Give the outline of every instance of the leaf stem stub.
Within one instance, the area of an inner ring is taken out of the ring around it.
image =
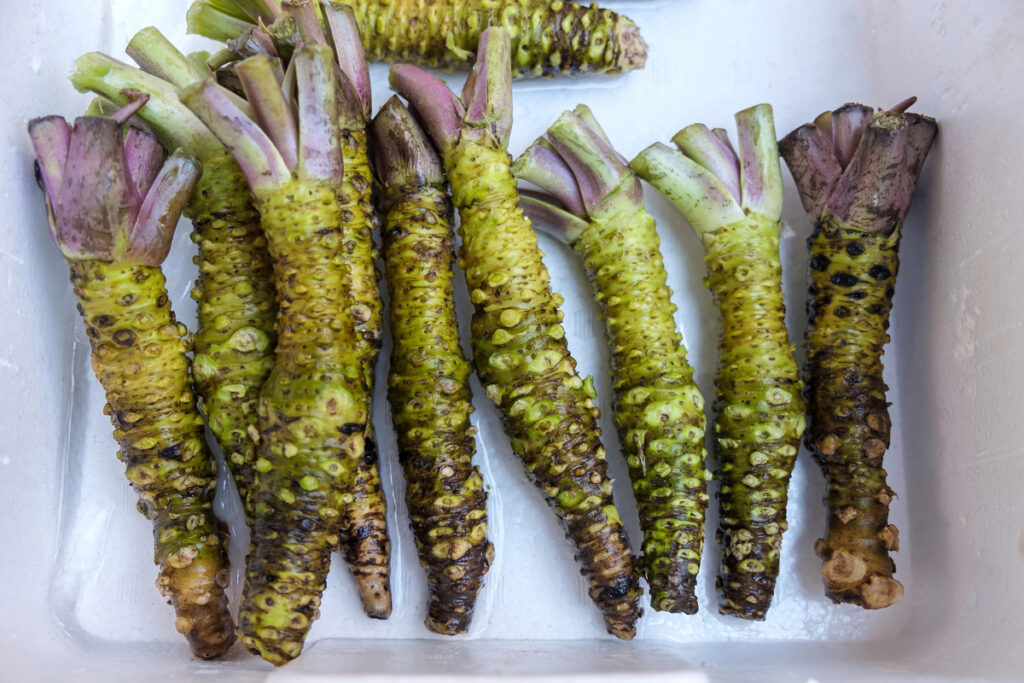
[[[850,229],[891,235],[904,220],[926,157],[937,132],[934,119],[905,111],[915,100],[910,98],[888,110],[881,110],[872,114],[870,108],[857,104],[848,104],[819,116],[814,125],[806,124],[789,133],[780,143],[780,150],[794,178],[805,209],[814,221],[829,220]]]
[[[119,107],[125,106],[135,97],[135,93],[145,93],[148,97],[145,107],[138,112],[138,117],[151,127],[153,132],[167,149],[182,148],[202,161],[224,153],[223,146],[204,124],[180,102],[177,88],[167,81],[98,52],[89,52],[76,59],[70,79],[75,88],[81,92],[90,91],[103,97]]]
[[[512,172],[518,178],[538,186],[551,195],[570,212],[580,218],[586,218],[586,210],[580,190],[572,171],[565,161],[545,138],[540,138],[526,149],[515,161],[512,166]]]
[[[736,200],[740,200],[739,160],[728,141],[727,133],[720,128],[721,136],[711,131],[703,124],[694,124],[679,131],[672,139],[680,151],[715,175],[725,185]]]
[[[236,66],[251,98],[259,102],[254,106],[255,121],[234,102],[233,95],[210,78],[181,90],[181,99],[209,128],[232,153],[255,192],[285,184],[295,175],[300,178],[336,184],[342,178],[343,163],[341,158],[338,107],[338,81],[331,51],[325,44],[299,47],[291,58],[297,95],[294,108],[286,100],[277,72],[266,55],[254,55]]]
[[[350,6],[325,0],[321,0],[321,11],[331,44],[333,47],[338,65],[354,89],[362,108],[362,117],[369,121],[372,107],[371,88],[368,64],[355,15]]]
[[[294,21],[294,25],[299,37],[304,44],[326,44],[326,38],[318,17],[316,8],[311,0],[287,0],[282,5],[284,13]]]
[[[776,221],[780,221],[783,196],[780,161],[771,105],[760,104],[735,114],[740,168],[741,204],[744,208]]]
[[[90,116],[80,117],[70,127],[62,117],[50,116],[31,120],[28,129],[37,158],[37,168],[46,199],[51,234],[63,255],[70,259],[92,259],[157,266],[165,258],[180,215],[201,172],[200,164],[179,150],[165,162],[163,148],[150,134],[135,128],[126,129],[127,124],[118,118],[129,118],[140,105],[132,104],[118,112],[117,117]]]
[[[572,246],[586,230],[590,227],[590,223],[574,214],[558,206],[556,198],[540,192],[519,188],[519,206],[530,221],[533,227],[554,237],[568,246]]]
[[[616,150],[590,110],[583,104],[570,111],[563,112],[541,138],[528,147],[511,168],[517,178],[538,185],[545,193],[520,190],[520,206],[538,228],[571,245],[576,241],[592,220],[604,220],[623,212],[630,215],[643,208],[641,184],[626,161]]]
[[[299,48],[293,55],[296,82],[299,138],[299,158],[297,170],[302,177],[333,183],[341,183],[343,168],[341,152],[341,132],[339,126],[339,81],[336,75],[333,53],[326,45],[311,45]]]
[[[156,76],[179,88],[184,87],[211,74],[208,70],[201,70],[172,44],[157,28],[151,26],[142,29],[133,36],[126,47],[126,52],[145,72]]]
[[[510,63],[510,37],[503,28],[492,27],[485,30],[481,36],[477,62],[465,84],[461,100],[452,93],[444,83],[421,68],[406,63],[391,67],[389,78],[392,89],[407,100],[442,154],[446,154],[453,149],[461,137],[481,138],[491,137],[502,148],[506,147],[512,124],[512,105]]]
[[[683,129],[673,137],[679,152],[661,143],[653,144],[632,159],[631,166],[638,175],[652,184],[676,205],[699,235],[741,221],[749,212],[776,223],[780,220],[783,192],[771,105],[761,104],[736,113],[738,152],[733,148],[725,131],[696,124]]]
[[[285,183],[291,178],[291,170],[269,136],[233,102],[229,92],[210,77],[181,90],[181,100],[209,129],[233,155],[254,191]]]
[[[265,55],[257,54],[237,64],[235,70],[246,96],[252,107],[256,120],[273,142],[288,166],[294,169],[298,161],[298,131],[292,106],[287,100],[277,76],[274,62]]]
[[[511,61],[511,40],[508,32],[501,28],[491,27],[484,30],[480,37],[476,61],[463,89],[462,100],[466,109],[463,119],[468,128],[486,131],[493,135],[503,149],[507,146],[512,125],[512,105],[511,72],[509,68]]]
[[[440,187],[444,185],[444,176],[441,162],[429,139],[410,112],[394,95],[383,105],[371,124],[371,133],[375,143],[373,150],[376,172],[383,187],[386,204],[404,193],[402,187],[430,185]]]
[[[745,213],[728,188],[714,175],[702,166],[683,154],[659,142],[652,145],[638,154],[629,164],[638,175],[646,180],[663,194],[682,212],[696,232],[701,235],[738,222],[744,218]]]
[[[460,100],[438,79],[419,67],[412,65],[403,64],[390,67],[389,78],[391,88],[409,102],[410,107],[419,117],[431,138],[442,154],[449,152],[456,144],[462,131],[462,121],[465,114],[465,110]]]
[[[642,189],[639,181],[604,136],[603,131],[593,129],[583,118],[572,112],[564,112],[548,130],[547,138],[572,171],[588,215],[594,220],[624,210],[635,210],[642,206]]]

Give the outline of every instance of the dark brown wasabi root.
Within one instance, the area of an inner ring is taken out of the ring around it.
[[[513,173],[554,195],[547,200],[525,194],[519,202],[534,226],[545,230],[573,248],[582,259],[595,296],[604,314],[611,352],[616,424],[629,469],[644,535],[642,569],[649,586],[654,610],[695,614],[698,609],[695,587],[703,546],[707,482],[704,404],[673,317],[676,309],[671,300],[654,220],[644,209],[640,181],[617,154],[587,108],[581,105],[573,112],[566,112],[513,164]]]
[[[235,639],[225,589],[228,578],[227,562],[211,506],[217,469],[207,447],[190,379],[185,328],[174,320],[160,267],[169,249],[175,226],[201,171],[194,159],[178,152],[165,161],[163,149],[151,135],[123,125],[144,99],[110,117],[81,117],[71,126],[55,115],[30,121],[29,128],[37,159],[37,175],[44,190],[52,237],[69,264],[72,283],[92,347],[92,367],[106,394],[107,406],[128,478],[139,496],[139,509],[153,524],[158,587],[175,609],[177,630],[186,637],[195,657],[210,659],[223,654]]]
[[[713,294],[722,319],[719,368],[716,377],[716,438],[721,477],[719,534],[724,554],[717,586],[722,594],[721,613],[762,620],[771,603],[778,571],[782,534],[786,527],[787,488],[805,423],[801,385],[785,323],[779,251],[782,182],[771,107],[759,105],[736,114],[739,154],[734,153],[725,132],[696,124],[683,129],[673,138],[681,153],[657,142],[630,162],[635,171],[668,197],[683,213],[703,241],[708,274],[705,283]]]
[[[179,101],[177,90],[211,75],[172,45],[152,26],[134,35],[126,51],[145,69],[145,73],[100,53],[88,53],[77,60],[71,79],[76,88],[95,92],[110,100],[124,105],[134,93],[147,93],[150,102],[138,114],[169,148],[181,148],[201,161],[203,172],[185,212],[195,224],[192,239],[198,247],[199,274],[192,295],[197,300],[198,324],[194,337],[193,375],[209,424],[221,447],[241,497],[247,518],[251,518],[256,455],[256,407],[260,389],[273,363],[276,309],[272,264],[246,178],[224,145]]]
[[[259,453],[253,503],[252,542],[239,616],[240,636],[245,647],[277,666],[297,657],[318,611],[333,550],[337,547],[359,462],[365,456],[364,435],[368,419],[365,381],[350,311],[349,272],[341,255],[344,247],[340,198],[341,158],[337,83],[331,50],[323,45],[296,49],[293,61],[296,102],[288,102],[268,58],[261,56],[239,72],[257,121],[252,120],[212,78],[184,89],[182,99],[231,150],[250,182],[274,263],[279,306],[275,365],[261,391],[259,403]]]
[[[562,329],[561,297],[553,292],[533,230],[518,205],[519,199],[505,146],[511,125],[510,43],[506,30],[494,27],[483,32],[480,41],[479,58],[465,86],[462,103],[441,82],[416,66],[402,65],[391,68],[391,86],[410,101],[440,150],[461,220],[461,262],[475,310],[471,328],[475,367],[488,395],[500,409],[515,452],[521,457],[531,478],[565,524],[592,599],[602,611],[609,631],[621,639],[632,639],[641,610],[638,604],[640,591],[626,534],[614,502],[599,430],[592,383],[579,377]]]
[[[568,75],[595,73],[618,73],[644,67],[648,49],[634,21],[596,4],[584,5],[563,1],[535,0],[354,0],[348,3],[354,11],[368,56],[373,60],[413,63],[448,69],[469,69],[483,30],[490,26],[501,27],[510,32],[512,77]],[[252,28],[262,22],[271,34],[288,32],[281,24],[282,4],[277,0],[254,2],[247,0],[195,0],[187,13],[188,30],[221,41],[237,41],[239,49],[253,49]]]
[[[339,194],[342,222],[342,253],[349,276],[350,309],[349,318],[356,328],[356,347],[363,369],[367,392],[366,414],[371,416],[376,364],[382,337],[382,306],[375,263],[378,255],[373,236],[377,222],[373,204],[373,175],[370,163],[367,128],[371,103],[369,72],[356,24],[349,7],[329,3],[293,2],[286,6],[287,15],[306,44],[331,44],[342,75],[339,79],[339,120],[343,169]],[[365,613],[370,617],[385,619],[391,615],[390,566],[390,541],[387,530],[386,507],[379,474],[378,457],[372,422],[367,421],[366,453],[360,462],[351,492],[352,501],[345,510],[341,537],[341,549],[358,588]],[[326,30],[322,29],[317,17],[317,8]]]
[[[825,499],[829,511],[826,537],[817,542],[827,596],[835,602],[852,603],[871,610],[887,607],[903,598],[903,585],[892,577],[896,567],[888,553],[899,550],[899,530],[888,522],[889,505],[895,494],[887,483],[882,459],[890,441],[890,423],[882,363],[898,265],[898,249],[902,224],[937,128],[934,119],[904,111],[915,101],[910,99],[891,110],[874,113],[864,105],[848,104],[794,130],[781,141],[780,150],[794,176],[804,206],[816,226],[809,240],[810,257],[807,335],[809,427],[806,441],[829,482]]]
[[[426,568],[431,591],[426,625],[430,630],[446,635],[462,634],[469,629],[475,601],[493,557],[493,547],[487,538],[486,494],[481,473],[472,463],[475,431],[468,419],[473,410],[469,383],[470,365],[461,352],[454,302],[452,205],[446,194],[441,162],[424,132],[397,98],[391,97],[373,121],[376,167],[381,186],[380,204],[383,217],[386,273],[390,289],[390,321],[394,341],[389,376],[389,397],[399,445],[399,457],[408,483],[406,499],[421,564]]]

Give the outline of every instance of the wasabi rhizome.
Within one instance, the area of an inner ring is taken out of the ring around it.
[[[106,395],[105,413],[109,414],[128,479],[139,496],[138,509],[153,523],[157,585],[176,611],[175,628],[186,637],[194,655],[205,660],[223,654],[236,638],[224,591],[229,578],[224,545],[211,507],[216,476],[189,375],[187,332],[172,312],[161,266],[169,250],[175,227],[200,175],[196,160],[179,151],[168,157],[154,136],[124,123],[146,103],[145,95],[111,116],[81,116],[71,125],[56,115],[31,120],[29,132],[37,159],[37,175],[44,193],[51,234],[70,268],[71,282],[92,349],[92,368]]]
[[[881,364],[898,267],[898,252],[903,222],[938,126],[932,118],[905,111],[916,101],[912,98],[888,110],[874,112],[864,105],[848,104],[792,131],[779,144],[815,229],[808,241],[810,253],[808,311],[809,321],[806,335],[808,396],[810,423],[806,441],[827,479],[828,528],[814,548],[821,559],[826,595],[835,602],[852,603],[868,609],[885,608],[902,599],[904,586],[892,576],[896,568],[889,552],[899,550],[899,530],[888,522],[889,505],[895,494],[887,483],[882,457],[889,446],[891,425]]]
[[[460,260],[474,307],[471,334],[475,368],[489,398],[500,408],[505,428],[529,475],[566,526],[594,602],[602,610],[608,630],[619,638],[632,639],[641,611],[638,604],[640,591],[626,534],[612,498],[612,486],[597,421],[594,386],[578,375],[562,329],[561,297],[553,293],[534,232],[522,212],[506,146],[512,122],[510,39],[504,28],[489,28],[481,34],[478,58],[459,100],[442,82],[413,64],[391,67],[391,87],[408,100],[440,152],[462,224]]]
[[[211,78],[186,88],[180,97],[233,152],[250,184],[274,264],[279,307],[275,364],[261,390],[258,410],[259,454],[253,504],[252,542],[239,617],[240,637],[246,648],[278,666],[299,655],[312,622],[317,618],[332,553],[338,546],[356,472],[364,456],[367,413],[366,383],[351,313],[354,304],[349,285],[350,271],[343,256],[342,173],[339,78],[331,49],[321,44],[297,48],[291,61],[296,96],[293,110],[269,59],[261,54],[241,64],[239,69],[256,121],[237,105],[234,97]]]
[[[430,592],[427,627],[446,636],[464,632],[469,628],[477,595],[493,558],[493,547],[487,538],[487,498],[481,473],[472,463],[475,447],[469,379],[471,368],[460,347],[454,296],[454,228],[452,224],[452,204],[445,191],[446,182],[440,158],[418,123],[395,96],[388,100],[374,119],[375,165],[381,185],[379,204],[384,220],[383,237],[386,272],[390,294],[390,320],[393,343],[388,381],[393,422],[398,440],[398,456],[407,480],[406,501],[421,563],[427,571]]]
[[[339,195],[342,220],[341,254],[345,261],[351,305],[348,318],[355,325],[357,350],[366,382],[367,416],[373,416],[372,398],[375,382],[375,371],[383,332],[382,306],[375,265],[378,254],[373,235],[377,226],[373,202],[373,177],[369,154],[368,125],[371,107],[370,77],[357,26],[350,7],[321,1],[284,4],[284,13],[294,28],[293,39],[308,45],[328,45],[333,49],[340,74],[338,81],[338,120],[343,167]],[[367,423],[365,453],[357,469],[340,539],[343,554],[359,590],[364,612],[372,618],[388,618],[392,611],[390,580],[390,540],[388,535],[385,500],[381,486],[376,440],[372,420]],[[258,69],[275,62],[267,57],[237,64],[234,71]],[[251,76],[241,79],[243,89]]]
[[[142,71],[96,51],[78,58],[70,80],[79,90],[89,90],[118,105],[126,105],[134,93],[146,95],[149,103],[135,115],[148,125],[168,148],[180,148],[200,161],[202,173],[185,211],[195,225],[192,237],[197,246],[198,277],[192,295],[197,301],[198,325],[194,335],[193,377],[210,427],[222,449],[245,508],[247,518],[252,516],[251,496],[255,474],[256,445],[251,435],[256,431],[256,402],[273,361],[276,309],[272,264],[246,177],[225,146],[178,99],[178,89],[210,76],[209,70],[179,52],[156,28],[145,28],[134,36],[126,49],[147,71]]]
[[[802,388],[785,321],[779,248],[782,190],[781,172],[771,107],[762,104],[736,113],[738,152],[734,150],[725,131],[694,123],[673,137],[677,150],[657,142],[643,151],[630,163],[636,172],[669,198],[683,213],[704,244],[707,271],[706,286],[711,290],[721,317],[720,359],[716,378],[715,433],[721,483],[719,533],[724,550],[718,581],[722,613],[762,620],[770,606],[778,573],[782,534],[785,530],[789,480],[805,424]]]
[[[390,62],[413,63],[437,68],[470,69],[482,32],[489,26],[503,27],[510,33],[512,77],[566,75],[593,73],[618,73],[644,67],[648,49],[635,23],[627,17],[593,4],[543,0],[354,0],[350,3],[370,59]],[[293,30],[285,16],[286,0],[195,0],[187,13],[188,30],[245,51],[266,38],[253,34],[286,35]]]
[[[520,204],[535,227],[544,230],[572,248],[582,260],[595,298],[603,311],[610,348],[616,426],[629,468],[644,537],[641,570],[650,587],[652,608],[659,611],[697,613],[696,581],[703,545],[707,489],[704,404],[674,320],[674,311],[654,220],[644,209],[640,181],[613,147],[589,109],[582,104],[573,111],[563,113],[539,140],[530,146],[513,165],[514,174],[551,194],[543,196],[523,190]]]

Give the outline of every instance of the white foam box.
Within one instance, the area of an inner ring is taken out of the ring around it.
[[[712,539],[717,509],[711,506],[696,617],[646,612],[633,643],[607,637],[556,520],[524,476],[490,403],[474,379],[479,462],[489,486],[491,530],[497,553],[468,636],[446,640],[425,630],[426,580],[415,559],[384,389],[379,380],[376,407],[393,545],[394,613],[389,621],[366,620],[343,562],[336,561],[321,611],[301,658],[277,671],[237,648],[220,662],[194,662],[153,582],[150,524],[134,511],[134,495],[123,476],[68,285],[67,268],[50,240],[25,127],[34,115],[79,115],[88,101],[65,80],[76,55],[97,49],[122,58],[126,42],[137,29],[154,23],[188,50],[210,45],[184,33],[185,0],[154,3],[125,0],[41,1],[4,4],[5,40],[0,271],[0,680],[181,680],[201,677],[232,681],[426,681],[500,677],[504,680],[785,681],[1003,679],[1024,678],[1024,495],[1024,423],[1017,400],[1024,375],[1024,262],[1017,204],[1024,178],[1019,132],[1024,100],[1024,5],[1010,0],[983,3],[873,0],[863,3],[661,1],[607,2],[637,20],[651,48],[646,69],[621,76],[516,82],[512,154],[520,152],[563,110],[588,102],[622,153],[628,156],[696,121],[732,128],[732,113],[759,102],[773,103],[779,135],[849,100],[882,107],[917,94],[916,110],[936,117],[941,127],[906,224],[886,372],[895,424],[886,463],[898,494],[891,516],[902,532],[897,577],[907,586],[904,601],[881,612],[831,604],[824,596],[813,541],[824,532],[823,479],[808,453],[802,450],[792,482],[781,573],[773,606],[764,623],[719,616],[713,583],[720,549]],[[555,288],[565,294],[566,335],[582,372],[596,377],[616,496],[635,547],[639,535],[634,504],[614,435],[604,332],[578,263],[564,247],[540,237]],[[703,277],[700,244],[677,210],[648,187],[648,207],[656,217],[681,325],[702,391],[711,396],[719,325]],[[803,336],[807,237],[811,228],[786,171],[782,256],[791,338]],[[166,266],[179,317],[193,323],[191,245],[183,222]],[[238,532],[239,507],[222,480],[217,505]],[[387,98],[386,66],[373,67],[374,101]],[[467,333],[469,307],[463,286],[459,291],[462,331]],[[245,543],[236,536],[232,558],[237,569]],[[388,341],[378,367],[379,378],[387,373]],[[231,595],[237,603],[239,572],[235,570]]]

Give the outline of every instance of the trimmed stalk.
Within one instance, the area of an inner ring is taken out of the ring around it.
[[[132,92],[145,92],[149,102],[138,114],[169,149],[179,147],[198,158],[204,170],[185,211],[194,223],[192,238],[198,249],[199,276],[191,295],[197,301],[198,325],[194,337],[193,375],[209,424],[220,445],[239,492],[247,517],[251,522],[256,453],[256,408],[260,389],[273,364],[276,307],[272,265],[247,180],[226,147],[178,99],[178,88],[205,77],[195,63],[176,50],[155,28],[141,30],[129,43],[128,52],[156,74],[142,72],[100,53],[90,53],[78,58],[71,79],[77,89],[93,91],[116,103],[125,104]]]
[[[518,206],[518,194],[505,147],[511,122],[510,43],[506,30],[494,27],[482,33],[478,60],[464,90],[465,105],[438,80],[411,64],[391,69],[391,86],[408,99],[440,151],[461,220],[462,247],[459,255],[475,310],[471,327],[475,367],[489,397],[499,408],[514,451],[521,457],[529,475],[565,524],[593,600],[603,613],[609,631],[620,638],[632,639],[640,612],[638,601],[640,592],[626,535],[613,500],[604,449],[600,442],[593,385],[578,375],[562,329],[561,297],[553,292],[532,228]]]
[[[235,640],[225,589],[228,579],[227,561],[212,508],[217,467],[206,445],[202,419],[197,409],[189,371],[187,333],[171,310],[160,265],[167,254],[180,215],[201,171],[195,160],[178,151],[164,162],[164,151],[152,135],[123,125],[145,101],[145,97],[109,117],[90,116],[77,119],[72,127],[56,115],[32,120],[29,125],[52,234],[70,269],[71,281],[90,340],[93,370],[107,396],[105,411],[110,417],[127,477],[140,497],[138,508],[153,524],[157,585],[175,609],[177,630],[186,637],[194,655],[205,660],[222,655]]]
[[[186,16],[188,31],[211,38],[219,42],[224,42],[235,38],[260,20],[271,22],[282,13],[281,2],[277,0],[268,0],[264,2],[245,0],[203,0],[190,6]]]
[[[888,523],[889,505],[895,494],[887,483],[882,459],[890,443],[890,422],[882,362],[898,265],[898,250],[903,221],[937,128],[934,119],[904,112],[914,101],[909,100],[888,111],[874,113],[866,106],[849,104],[818,118],[829,126],[806,124],[783,138],[779,147],[794,177],[805,209],[816,226],[809,240],[810,257],[808,310],[809,322],[805,339],[808,361],[807,376],[810,423],[806,441],[827,479],[828,526],[825,538],[818,540],[814,549],[823,561],[822,571],[827,596],[835,602],[855,604],[870,610],[888,607],[903,598],[903,585],[893,577],[895,565],[889,553],[899,549],[898,528]]]
[[[805,422],[800,380],[785,322],[779,249],[782,183],[770,106],[760,105],[737,113],[738,153],[734,152],[723,130],[691,125],[674,138],[682,153],[656,142],[630,162],[634,170],[664,194],[681,210],[703,242],[708,273],[705,283],[713,294],[722,319],[719,368],[716,377],[716,445],[720,466],[720,520],[718,534],[724,553],[717,584],[722,596],[720,612],[748,619],[763,619],[771,601],[779,568],[779,553],[786,524],[787,489]]]
[[[640,182],[613,148],[587,108],[580,105],[575,112],[564,112],[548,130],[545,139],[552,148],[534,144],[513,164],[513,172],[558,197],[579,198],[580,208],[569,214],[584,224],[566,221],[554,206],[544,207],[533,197],[520,204],[533,223],[570,246],[582,259],[596,300],[601,307],[610,345],[616,424],[629,469],[644,535],[642,569],[650,587],[652,608],[660,611],[697,613],[695,587],[703,546],[707,482],[704,404],[676,324],[654,219],[644,210]]]
[[[469,69],[483,30],[490,26],[505,28],[510,33],[512,44],[510,56],[514,77],[569,75],[596,73],[620,73],[643,67],[647,57],[647,47],[636,24],[627,17],[593,4],[587,6],[569,2],[552,3],[547,0],[447,0],[440,2],[425,0],[395,0],[385,3],[374,0],[352,0],[351,5],[367,53],[373,61],[406,62],[449,69]],[[253,26],[262,23],[270,27],[279,16],[281,10],[257,10],[241,0],[195,0],[187,13],[188,30],[222,42],[238,38]]]
[[[181,100],[231,149],[250,183],[273,260],[278,297],[276,362],[261,390],[258,407],[259,445],[253,501],[252,543],[239,617],[240,636],[246,648],[277,666],[297,657],[318,611],[333,550],[337,547],[359,462],[366,456],[364,435],[368,421],[366,387],[350,313],[349,270],[339,255],[344,248],[339,180],[342,170],[335,71],[329,48],[308,45],[295,52],[297,162],[291,167],[272,140],[285,136],[274,117],[248,118],[212,77],[184,89]],[[266,83],[246,85],[250,92],[268,96],[278,84],[271,70]],[[274,108],[269,105],[252,107],[257,116]]]
[[[452,210],[441,163],[428,138],[399,100],[393,96],[375,117],[371,131],[376,142],[375,165],[381,183],[380,206],[384,221],[384,255],[390,294],[390,321],[394,341],[389,374],[389,396],[399,447],[399,456],[408,484],[406,496],[415,542],[431,588],[426,626],[446,636],[467,632],[476,600],[493,557],[493,547],[487,538],[487,498],[480,470],[472,464],[475,430],[468,419],[473,410],[469,384],[470,364],[462,355],[455,311],[453,281],[454,228],[451,224]]]

